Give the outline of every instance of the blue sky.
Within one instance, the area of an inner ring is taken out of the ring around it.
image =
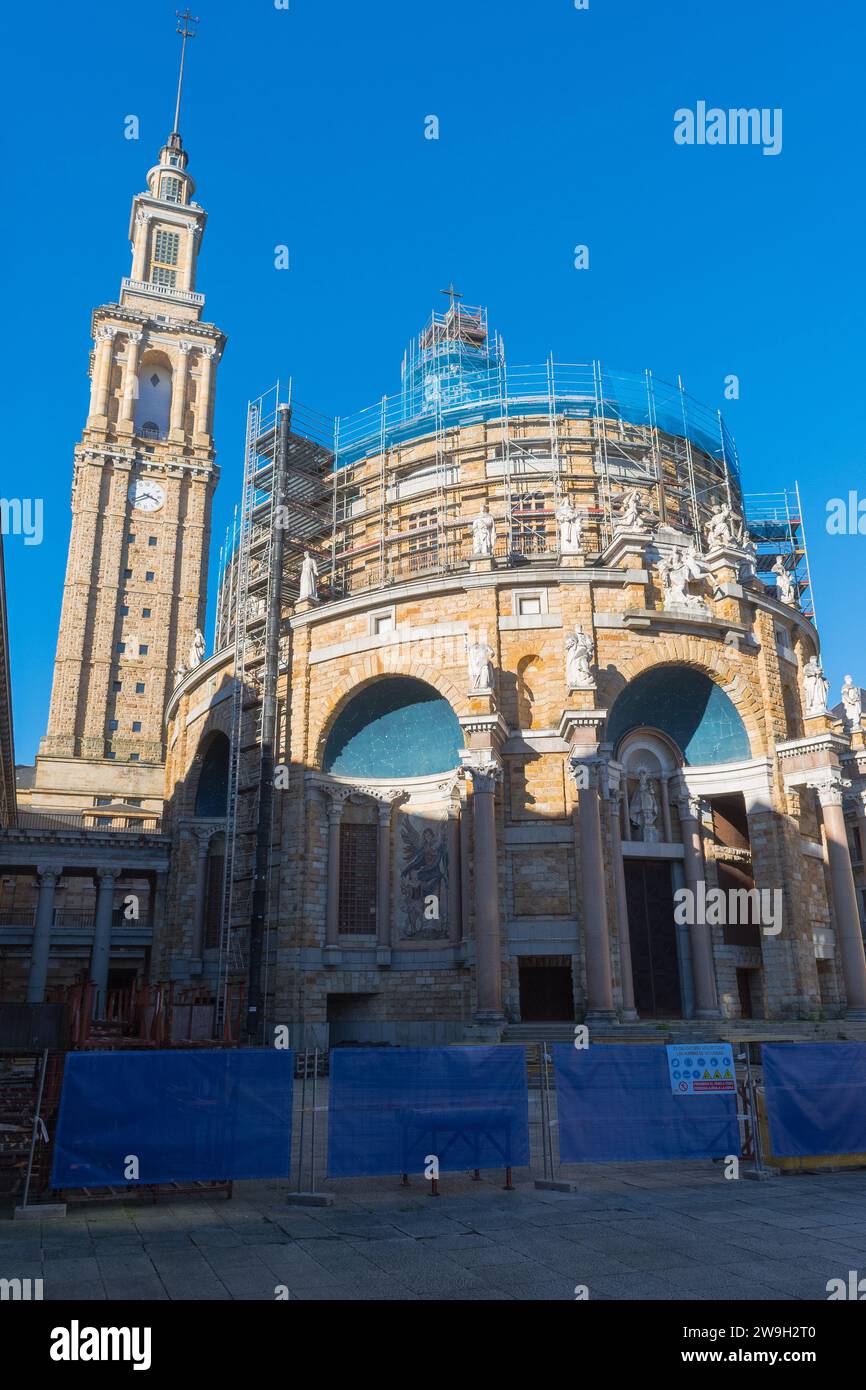
[[[214,512],[212,568],[238,492],[246,399],[291,374],[298,400],[323,412],[348,413],[397,388],[402,350],[453,278],[471,303],[485,304],[513,362],[603,360],[610,368],[652,369],[723,412],[738,444],[747,491],[773,490],[800,479],[824,657],[835,701],[845,671],[865,685],[863,537],[826,534],[827,499],[862,488],[866,433],[863,381],[864,105],[861,97],[864,6],[769,0],[594,0],[580,12],[572,0],[290,1],[290,8],[201,0],[199,36],[191,43],[181,127],[200,201],[210,213],[197,286],[207,295],[206,316],[229,335],[218,379],[216,433],[222,471]],[[116,297],[129,266],[128,209],[171,126],[177,58],[173,4],[96,2],[80,8],[51,2],[34,17],[21,6],[5,20],[7,144],[14,140],[13,217],[6,218],[6,439],[0,493],[45,497],[45,539],[39,547],[6,538],[18,761],[31,761],[45,728],[68,537],[72,451],[87,414],[90,309]],[[774,158],[751,146],[678,146],[673,112],[702,100],[710,106],[782,108],[783,147]],[[290,247],[290,270],[274,270],[274,246]],[[576,244],[590,246],[590,270],[574,270]],[[725,376],[740,377],[740,400],[724,401]],[[124,139],[124,117],[140,116],[140,140]],[[424,120],[439,117],[439,141],[424,139]]]

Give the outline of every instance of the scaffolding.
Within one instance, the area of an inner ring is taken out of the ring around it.
[[[757,552],[757,574],[768,588],[775,585],[774,565],[779,558],[793,580],[795,592],[803,615],[815,622],[815,607],[799,487],[796,481],[793,488],[764,493],[748,493],[745,497],[746,531]]]
[[[284,401],[280,383],[248,404],[243,488],[240,514],[234,520],[234,544],[221,573],[217,629],[221,647],[233,648],[230,746],[216,1019],[218,1036],[224,1024],[229,989],[246,974],[247,1000],[246,1034],[248,1041],[263,1044],[269,1018],[276,939],[271,909],[274,771],[278,750],[277,681],[288,656],[283,625],[284,607],[297,597],[297,572],[304,549],[320,547],[327,530],[325,475],[332,465],[332,454],[323,440],[323,419],[293,404],[290,384]],[[249,883],[247,902],[242,902],[239,887]]]

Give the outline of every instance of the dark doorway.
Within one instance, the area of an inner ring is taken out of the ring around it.
[[[521,1022],[548,1021],[570,1021],[574,1019],[574,1006],[571,967],[564,965],[526,965],[521,962],[519,972]]]
[[[674,909],[669,865],[664,862],[626,860],[625,867],[629,928],[636,1009],[641,1017],[682,1017],[682,1003],[676,943],[676,931],[673,915]]]
[[[740,1006],[741,1018],[750,1019],[755,1017],[754,1005],[752,995],[751,979],[754,972],[750,969],[742,968],[736,968],[736,979]]]

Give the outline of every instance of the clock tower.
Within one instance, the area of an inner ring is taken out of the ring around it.
[[[133,198],[129,230],[132,252],[131,274],[122,280],[118,301],[97,307],[92,318],[91,390],[88,419],[74,458],[71,532],[47,734],[41,740],[30,804],[35,809],[79,812],[122,801],[158,813],[163,800],[164,709],[179,672],[189,665],[198,630],[204,629],[211,505],[217,475],[212,427],[216,370],[225,340],[220,330],[204,319],[204,295],[196,289],[197,264],[207,216],[197,201],[175,113],[175,127],[147,176],[147,189]]]

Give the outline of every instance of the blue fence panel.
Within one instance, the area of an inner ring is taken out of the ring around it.
[[[529,1163],[528,1101],[525,1050],[518,1047],[450,1047],[446,1048],[350,1049],[332,1051],[329,1108],[328,1175],[334,1177],[423,1173],[428,1154],[438,1157],[440,1171],[521,1166]]]
[[[292,1052],[266,1048],[69,1053],[66,1062],[53,1159],[52,1186],[61,1188],[208,1180],[284,1177],[290,1172],[293,1060]],[[129,1154],[139,1158],[138,1178],[129,1181],[124,1172]]]
[[[563,1044],[553,1046],[560,1142],[560,1160],[565,1163],[714,1158],[741,1153],[735,1095],[681,1096],[672,1094],[665,1047],[600,1044],[583,1049]]]
[[[826,1154],[866,1153],[866,1045],[859,1043],[831,1044],[789,1043],[766,1045],[762,1048],[763,1070],[768,1119],[773,1153],[779,1157],[801,1157]]]

